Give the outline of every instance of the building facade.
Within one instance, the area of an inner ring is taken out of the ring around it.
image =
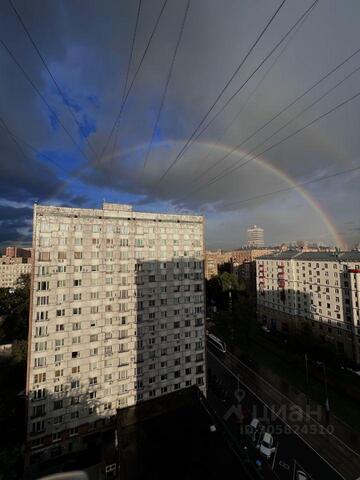
[[[33,256],[34,266],[32,277],[27,380],[28,414],[27,445],[31,463],[84,447],[92,434],[108,424],[119,409],[184,388],[196,385],[205,393],[204,250],[203,216],[197,216],[134,212],[130,206],[104,203],[102,209],[86,209],[34,206]]]
[[[264,230],[258,226],[254,225],[254,226],[248,228],[247,231],[247,245],[250,247],[263,247],[264,245]]]
[[[279,249],[268,247],[262,248],[244,248],[228,251],[216,250],[218,251],[206,251],[205,258],[205,278],[208,279],[219,274],[223,269],[229,270],[240,277],[239,273],[244,271],[244,269],[240,268],[243,264],[251,262],[252,271],[255,271],[255,263],[253,263],[257,257],[275,252]],[[246,270],[246,275],[248,271]]]
[[[321,339],[332,343],[340,355],[344,355],[358,363],[360,362],[360,316],[359,312],[360,292],[360,252],[331,253],[311,252],[302,253],[291,251],[271,255],[263,256],[256,260],[257,268],[257,304],[259,321],[270,328],[285,331],[299,331],[307,324]]]
[[[21,275],[26,274],[30,274],[32,269],[31,263],[23,263],[22,258],[17,258],[2,256],[0,259],[0,288],[15,288],[19,279]]]
[[[7,246],[5,250],[5,256],[15,258],[22,258],[26,259],[31,257],[31,249],[29,248],[25,248],[13,246]]]

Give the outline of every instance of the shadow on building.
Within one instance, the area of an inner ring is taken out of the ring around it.
[[[50,473],[82,468],[98,464],[103,475],[106,466],[113,462],[113,452],[116,442],[116,411],[171,393],[195,386],[206,393],[205,373],[204,268],[203,261],[186,256],[168,261],[136,261],[134,271],[124,271],[116,272],[110,267],[111,263],[105,265],[104,277],[114,278],[111,284],[97,285],[90,272],[82,274],[83,284],[102,293],[101,312],[92,316],[90,299],[83,304],[81,318],[68,316],[65,322],[65,335],[54,331],[46,338],[53,362],[44,369],[31,368],[31,375],[37,375],[34,388],[27,394],[28,432],[25,453],[25,478],[35,478]],[[92,328],[84,327],[72,334],[72,322],[88,322],[93,316],[96,320],[94,330],[97,336],[92,338]],[[65,339],[64,346],[57,350],[54,345],[57,337]],[[80,344],[73,345],[71,339],[74,334],[82,336]],[[55,363],[55,355],[63,353],[63,358]],[[63,307],[72,311],[72,301]],[[56,320],[50,319],[48,324],[54,327]],[[109,471],[108,478],[115,472]],[[94,369],[92,363],[98,363]]]
[[[351,297],[349,289],[349,282],[343,271],[340,275],[339,291],[341,288],[343,301],[338,303],[337,310],[333,311],[333,300],[318,300],[320,294],[329,294],[331,288],[321,285],[311,284],[307,292],[282,287],[281,279],[279,282],[279,288],[275,290],[265,290],[260,287],[257,292],[257,316],[259,323],[272,331],[280,332],[285,335],[307,335],[321,342],[317,344],[319,350],[323,346],[329,346],[340,359],[359,362],[359,342],[356,333],[356,326],[352,316]]]

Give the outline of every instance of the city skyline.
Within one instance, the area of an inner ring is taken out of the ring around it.
[[[110,0],[78,1],[6,0],[0,4],[1,109],[0,120],[0,429],[0,477],[7,480],[62,479],[107,480],[229,477],[234,471],[244,480],[315,479],[340,480],[358,478],[360,470],[360,220],[360,87],[359,0]]]

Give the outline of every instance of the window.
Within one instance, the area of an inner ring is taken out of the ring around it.
[[[37,290],[40,291],[49,290],[49,281],[41,281],[43,282],[38,282]]]
[[[37,368],[41,368],[46,366],[46,357],[39,357],[34,359],[34,367]]]
[[[38,373],[40,374],[35,374],[34,377],[34,384],[42,383],[46,381],[46,373]]]
[[[50,256],[50,252],[39,252],[39,258],[38,256],[39,261],[50,261],[51,257]]]
[[[63,400],[56,400],[58,401],[54,401],[53,408],[55,410],[57,410],[63,408]]]
[[[66,260],[67,256],[66,252],[62,251],[59,251],[58,254],[58,260],[61,261],[62,261]]]
[[[38,337],[47,336],[47,326],[42,326],[40,327],[36,327],[35,330],[35,337]]]
[[[74,389],[79,388],[80,384],[80,381],[78,380],[72,380],[71,383],[71,389]]]

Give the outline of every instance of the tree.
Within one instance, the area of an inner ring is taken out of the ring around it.
[[[0,339],[3,343],[12,342],[15,340],[24,340],[27,338],[28,330],[28,324],[30,297],[30,275],[21,275],[14,290],[6,288],[0,289],[0,315],[2,318],[2,322],[0,326]]]
[[[240,283],[235,274],[224,272],[221,274],[213,277],[206,282],[206,295],[208,304],[212,305],[215,304],[217,308],[221,310],[225,310],[229,308],[229,291],[231,291],[232,299],[235,300],[240,292],[244,291],[245,287],[243,283]]]

